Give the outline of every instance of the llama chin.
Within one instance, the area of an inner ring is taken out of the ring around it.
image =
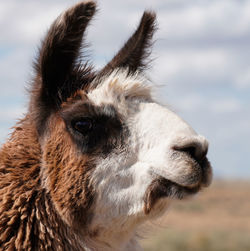
[[[173,199],[188,198],[210,184],[212,175],[211,166],[206,157],[208,149],[208,142],[203,136],[199,135],[183,120],[168,108],[158,103],[152,95],[153,84],[145,77],[145,73],[153,35],[156,28],[155,12],[145,11],[136,30],[120,50],[102,70],[94,70],[89,61],[79,64],[80,52],[85,31],[96,9],[96,2],[88,1],[78,3],[60,15],[51,26],[41,45],[34,69],[35,75],[31,87],[29,108],[24,118],[17,123],[12,134],[0,151],[0,246],[6,250],[141,250],[136,240],[138,228],[143,223],[164,213]]]

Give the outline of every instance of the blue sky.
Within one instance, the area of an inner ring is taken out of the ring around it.
[[[88,31],[87,41],[92,44],[89,53],[96,67],[100,67],[106,63],[133,31],[138,23],[144,9],[152,9],[156,11],[159,28],[156,35],[152,57],[154,61],[148,75],[157,86],[158,96],[162,103],[167,104],[193,126],[196,131],[206,136],[210,142],[209,157],[214,168],[215,176],[223,178],[250,178],[250,172],[250,17],[250,0],[129,0],[125,1],[109,0],[98,1],[99,10]],[[76,2],[67,0],[41,1],[27,0],[23,1],[13,0],[0,2],[0,108],[0,143],[3,143],[15,122],[25,112],[28,100],[26,88],[32,76],[32,61],[36,53],[39,43],[52,21],[67,7]]]

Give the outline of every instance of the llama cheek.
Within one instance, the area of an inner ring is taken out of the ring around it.
[[[145,163],[136,163],[127,169],[127,171],[119,172],[104,179],[102,175],[102,180],[96,183],[97,195],[96,202],[99,206],[95,210],[94,215],[98,217],[97,222],[103,222],[105,221],[107,225],[114,220],[117,221],[122,221],[125,214],[128,221],[137,219],[142,218],[144,214],[143,211],[144,202],[143,199],[145,192],[150,183],[152,179],[148,173],[147,166],[146,168]],[[98,167],[96,168],[95,176],[97,174]],[[100,220],[99,218],[103,218]]]
[[[94,189],[90,182],[91,175],[96,165],[86,156],[76,154],[73,148],[62,140],[66,139],[61,137],[56,137],[52,134],[43,149],[43,168],[41,173],[43,178],[43,184],[50,195],[54,204],[54,205],[64,221],[69,225],[79,229],[83,226],[87,226],[91,220],[91,207],[93,203],[95,195]],[[72,156],[76,156],[73,159]]]
[[[85,229],[91,221],[92,215],[91,208],[93,204],[95,196],[95,192],[93,187],[90,183],[90,175],[87,171],[83,173],[77,173],[76,169],[74,169],[75,175],[68,174],[66,179],[62,174],[59,178],[62,182],[58,182],[54,184],[50,183],[51,187],[50,192],[51,197],[58,212],[62,217],[67,224],[75,228],[80,229],[84,226]]]

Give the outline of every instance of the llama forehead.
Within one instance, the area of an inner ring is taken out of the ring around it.
[[[87,95],[89,100],[94,104],[98,106],[105,104],[111,104],[115,107],[119,109],[119,107],[123,106],[132,99],[137,100],[135,99],[142,100],[151,100],[151,90],[152,88],[148,82],[148,80],[142,75],[138,73],[132,75],[128,75],[127,71],[117,70],[107,76],[102,78],[95,89],[91,90]]]

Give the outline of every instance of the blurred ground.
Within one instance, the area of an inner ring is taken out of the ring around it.
[[[176,202],[165,216],[158,221],[147,227],[149,228],[146,235],[146,239],[141,241],[145,251],[235,251],[250,251],[250,182],[242,181],[215,181],[210,188],[204,191],[194,198],[188,201]]]

